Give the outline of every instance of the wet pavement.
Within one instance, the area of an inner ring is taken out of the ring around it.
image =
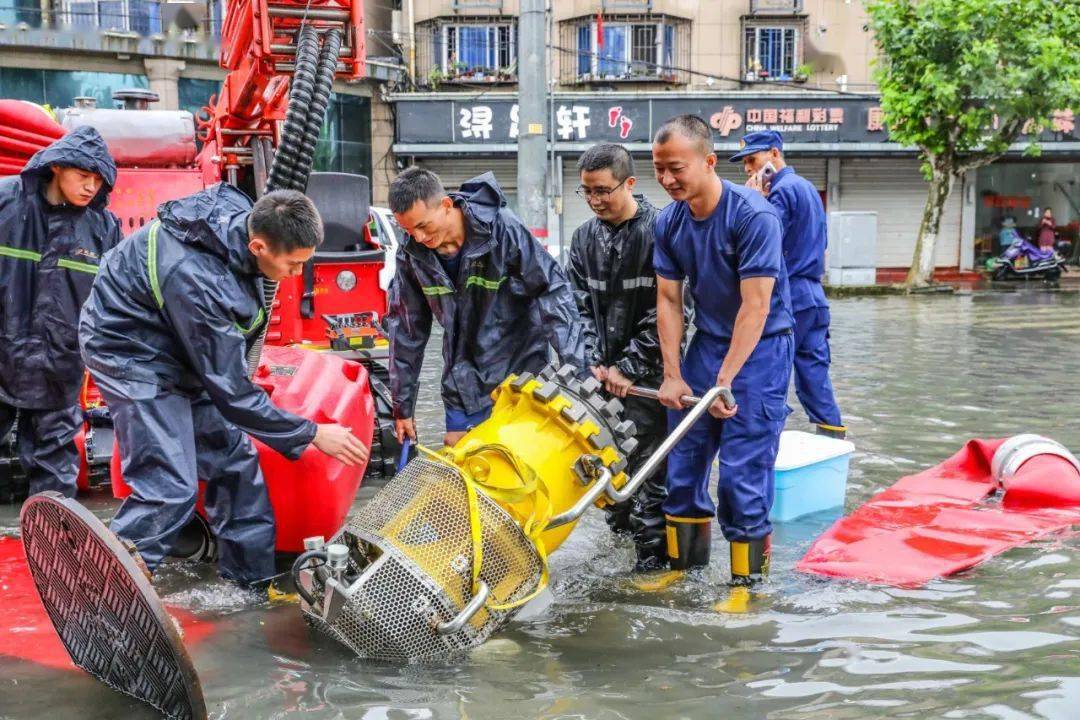
[[[727,575],[726,548],[717,536],[712,568],[671,591],[647,595],[630,585],[630,543],[611,537],[598,513],[591,513],[553,558],[554,603],[533,620],[517,623],[466,659],[437,665],[403,666],[364,662],[309,631],[295,606],[257,603],[213,580],[210,568],[170,567],[157,581],[167,603],[189,609],[214,627],[214,634],[191,649],[213,718],[361,718],[368,720],[467,718],[708,718],[725,716],[783,718],[937,717],[952,718],[1075,718],[1080,704],[1080,538],[1075,532],[1013,550],[977,568],[919,590],[900,590],[798,575],[792,566],[837,514],[826,513],[776,527],[772,578],[752,614],[726,618],[711,611]],[[856,446],[845,508],[852,509],[901,476],[938,463],[969,439],[1032,432],[1045,434],[1080,452],[1080,294],[1027,291],[936,297],[887,297],[835,300],[833,306],[834,382]],[[77,672],[57,672],[0,656],[0,718],[152,718],[154,714]],[[441,438],[438,344],[434,337],[424,370],[419,432],[429,444]],[[17,509],[0,505],[0,533],[17,526]],[[789,428],[805,428],[805,418],[794,401]],[[89,502],[104,517],[112,511],[111,502],[97,497]],[[358,503],[375,492],[364,487]]]

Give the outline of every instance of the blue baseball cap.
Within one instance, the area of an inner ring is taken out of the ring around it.
[[[729,158],[729,162],[737,162],[749,155],[759,152],[767,151],[773,148],[783,151],[783,137],[778,131],[765,130],[746,134],[740,141],[740,151]]]

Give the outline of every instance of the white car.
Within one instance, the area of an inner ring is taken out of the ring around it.
[[[404,232],[394,218],[393,214],[388,208],[371,206],[369,210],[370,221],[369,226],[373,239],[377,240],[385,252],[385,259],[383,268],[379,271],[379,284],[384,291],[388,291],[391,281],[396,273],[396,253],[399,246],[404,240]]]

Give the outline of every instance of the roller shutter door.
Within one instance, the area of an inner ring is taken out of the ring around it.
[[[517,189],[517,159],[513,158],[439,157],[441,158],[417,158],[417,164],[439,175],[447,191],[457,191],[461,184],[487,171],[493,172],[504,193],[511,199],[516,199]],[[516,205],[515,201],[510,205]]]
[[[919,170],[919,161],[915,159],[846,159],[841,161],[840,200],[838,209],[845,211],[877,211],[877,242],[876,261],[878,267],[910,267],[928,190],[928,184]],[[946,204],[935,251],[935,267],[955,267],[959,265],[962,186],[958,180]]]

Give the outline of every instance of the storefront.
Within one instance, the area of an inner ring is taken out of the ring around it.
[[[1000,253],[1017,234],[1037,244],[1041,221],[1048,209],[1053,219],[1056,240],[1064,251],[1072,255],[1080,237],[1080,166],[1075,162],[1056,162],[1051,159],[1038,162],[1020,161],[1000,162],[978,170],[976,184],[975,236],[974,243],[976,263],[980,263]]]
[[[664,118],[689,112],[707,119],[714,129],[720,175],[735,182],[744,182],[741,166],[723,161],[738,148],[738,139],[749,130],[774,129],[784,134],[787,160],[818,187],[828,210],[877,212],[876,258],[880,270],[906,268],[910,262],[928,190],[915,152],[889,141],[877,97],[806,92],[759,94],[679,93],[657,94],[557,93],[549,124],[554,138],[553,199],[549,231],[551,244],[568,243],[574,229],[589,218],[588,207],[573,193],[579,182],[575,164],[582,151],[598,141],[622,142],[634,155],[639,189],[658,207],[669,201],[651,174],[650,139]],[[485,170],[492,170],[514,204],[516,191],[518,114],[514,93],[486,93],[480,99],[472,95],[443,93],[392,97],[396,107],[395,152],[400,162],[420,164],[440,174],[449,189]],[[942,269],[971,270],[976,264],[975,244],[984,210],[976,202],[978,177],[994,177],[1012,163],[1002,162],[957,181],[944,214],[934,261]],[[1058,132],[1043,136],[1044,153],[1036,168],[1061,167],[1061,174],[1075,173],[1076,165],[1067,162],[1080,154],[1080,145],[1070,133]],[[1061,204],[1063,225],[1077,220],[1059,192],[1055,213]]]

